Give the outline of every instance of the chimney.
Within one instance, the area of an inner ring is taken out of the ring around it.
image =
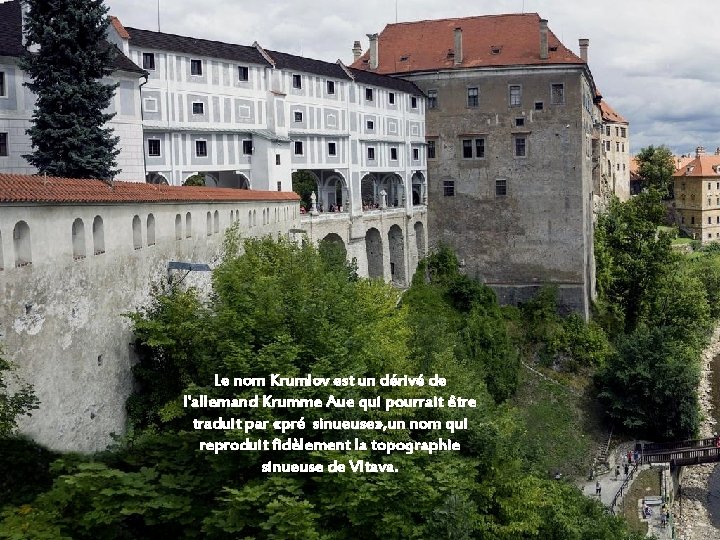
[[[545,19],[540,19],[540,59],[544,60],[548,59],[548,21]]]
[[[701,157],[699,156],[705,155],[705,150],[703,146],[698,146],[696,149],[696,157]]]
[[[717,147],[715,153],[715,155],[720,155],[720,147]]]
[[[366,34],[369,39],[369,53],[370,51],[369,65],[370,69],[377,69],[378,65],[378,34],[377,33],[373,34]]]
[[[462,35],[462,28],[458,27],[454,29],[454,64],[457,65],[461,64],[463,60]]]
[[[580,38],[579,40],[580,56],[582,60],[586,63],[588,63],[588,55],[589,39],[585,38]]]
[[[354,44],[352,49],[354,60],[355,62],[359,59],[362,54],[362,50],[360,41],[354,41]]]

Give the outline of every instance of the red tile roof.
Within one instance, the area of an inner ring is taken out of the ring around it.
[[[11,174],[0,174],[0,203],[16,203],[20,202],[43,203],[141,203],[164,202],[187,202],[191,203],[261,201],[300,201],[299,196],[293,192],[262,191],[193,186],[173,186],[150,184],[138,182],[114,182],[112,186],[100,180],[34,176]]]
[[[619,114],[603,100],[599,104],[603,121],[617,123],[629,124],[627,120]]]
[[[533,65],[575,64],[582,65],[586,63],[562,44],[552,31],[548,30],[549,59],[540,60],[540,16],[536,13],[481,16],[388,24],[379,35],[377,73],[394,74],[445,69]],[[463,62],[458,66],[454,66],[454,58],[447,53],[454,51],[454,28],[462,28]],[[361,69],[369,70],[369,53],[367,52],[351,65]]]
[[[693,177],[710,177],[720,177],[720,174],[716,171],[720,165],[720,155],[715,154],[711,155],[704,155],[698,156],[686,163],[680,168],[675,173],[673,176],[678,177],[690,176]]]

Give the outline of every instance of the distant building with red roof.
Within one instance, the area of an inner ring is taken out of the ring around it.
[[[356,41],[352,67],[403,78],[416,84],[427,96],[426,134],[427,140],[430,242],[435,245],[445,243],[453,247],[464,262],[466,272],[492,286],[503,303],[526,301],[544,284],[558,285],[560,305],[587,315],[594,294],[593,203],[600,190],[600,162],[605,155],[597,128],[601,123],[600,96],[587,63],[589,40],[581,39],[578,55],[565,46],[537,13],[481,16],[389,24],[378,34],[369,34],[370,46],[364,54]],[[620,125],[622,118],[605,106],[607,121]]]
[[[705,149],[701,146],[696,149],[695,157],[689,158],[677,158],[680,166],[673,176],[674,184],[674,196],[673,205],[678,226],[694,238],[704,243],[720,241],[720,147],[711,155],[705,153]]]
[[[602,122],[600,137],[603,152],[603,156],[600,160],[601,181],[600,192],[616,195],[620,200],[627,200],[630,195],[630,176],[631,172],[630,159],[629,124],[627,120],[613,109],[603,98],[598,105],[600,111]]]

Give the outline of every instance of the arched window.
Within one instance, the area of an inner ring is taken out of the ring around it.
[[[253,217],[252,222],[253,220],[253,226],[256,226],[257,222],[256,210],[253,210]]]
[[[86,257],[85,236],[84,224],[81,218],[74,219],[72,226],[72,236],[73,258],[76,259],[82,259]]]
[[[3,251],[2,239],[2,235],[0,231],[0,270],[1,272],[4,268]]]
[[[149,214],[147,218],[147,246],[151,246],[155,245],[155,219],[153,214]]]
[[[185,234],[186,238],[192,238],[192,217],[190,212],[186,212],[185,225]]]
[[[93,223],[92,234],[93,232],[93,246],[94,254],[97,255],[105,253],[104,236],[104,230],[103,221],[100,216],[95,216]]]
[[[231,224],[233,223],[235,218],[234,217],[234,210],[231,210],[230,213],[230,220]]]
[[[15,266],[18,267],[27,266],[32,264],[31,247],[30,230],[28,224],[24,221],[18,221],[13,230],[13,240],[15,255]]]
[[[175,223],[175,236],[176,240],[181,240],[182,238],[182,219],[180,214],[176,214]]]
[[[206,235],[209,236],[212,234],[212,217],[211,212],[208,211],[206,217]]]
[[[135,250],[141,249],[142,245],[141,220],[139,216],[135,215],[132,222],[133,236],[133,245]]]
[[[240,219],[239,216],[239,209],[236,209],[235,215],[235,219],[238,223]]]
[[[220,221],[219,212],[217,209],[214,213],[214,233],[216,234],[220,232]]]
[[[252,211],[248,211],[248,227],[251,228],[252,226]]]

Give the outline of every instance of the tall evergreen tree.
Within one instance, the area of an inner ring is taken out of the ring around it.
[[[25,31],[28,45],[38,45],[40,50],[27,55],[21,60],[20,67],[27,72],[31,81],[24,84],[38,96],[31,127],[27,132],[31,138],[33,153],[24,157],[42,173],[65,177],[110,179],[120,172],[116,169],[117,143],[119,139],[106,124],[114,115],[105,112],[118,84],[104,84],[101,79],[111,74],[115,50],[106,40],[107,16],[108,9],[101,0],[25,0],[29,12],[26,19]]]

